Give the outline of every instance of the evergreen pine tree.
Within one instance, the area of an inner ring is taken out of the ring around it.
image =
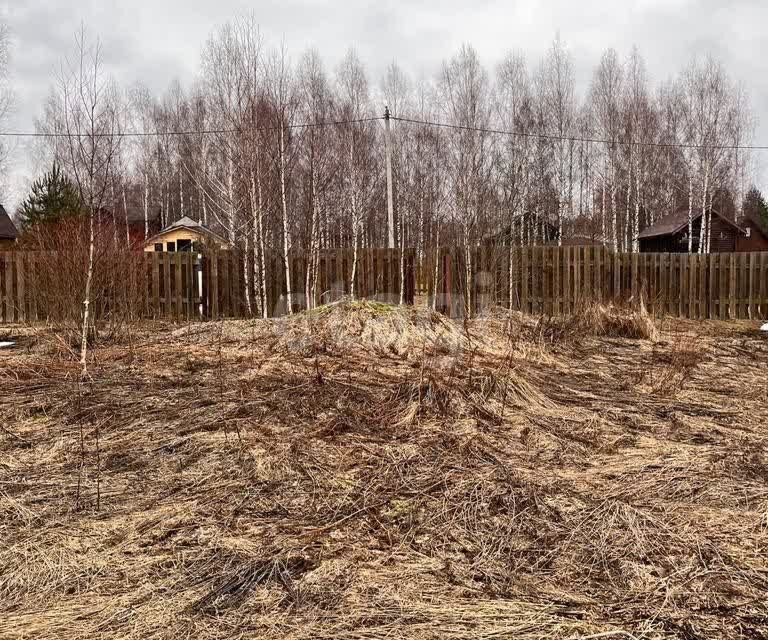
[[[31,191],[27,198],[22,202],[18,211],[18,217],[23,227],[29,227],[40,223],[55,222],[67,217],[82,215],[83,209],[76,187],[64,174],[58,165],[54,162],[51,170],[32,184]]]

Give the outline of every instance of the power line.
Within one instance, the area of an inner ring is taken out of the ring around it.
[[[671,148],[689,148],[696,149],[700,148],[732,150],[768,150],[768,145],[703,145],[679,143],[668,143],[634,140],[628,141],[563,135],[544,133],[513,131],[469,126],[394,116],[390,116],[391,120],[412,124],[416,124],[449,129],[486,133],[490,134],[541,139],[547,140],[607,144],[614,144],[622,146],[641,146]]]
[[[476,127],[390,115],[390,120],[411,124],[447,129],[544,140],[594,144],[612,144],[620,146],[697,149],[745,150],[762,151],[768,150],[768,145],[710,145],[634,140],[614,140],[603,138],[561,135],[543,132],[528,132]],[[118,138],[141,137],[220,135],[243,132],[241,128],[223,128],[217,129],[161,131],[139,131],[85,134],[58,132],[0,132],[0,137],[33,138],[82,138],[91,137],[95,138],[114,137]],[[363,123],[385,120],[382,116],[364,118],[292,124],[284,125],[288,129],[305,129]],[[257,132],[280,130],[280,125],[264,127],[256,127],[248,130]]]
[[[50,132],[0,132],[0,137],[59,138],[108,138],[179,136],[206,135],[218,135],[236,133],[242,133],[242,128],[223,128],[217,129],[158,131],[136,131],[95,133],[91,134],[85,133]],[[286,129],[305,129],[361,123],[383,120],[381,116],[374,117],[332,121],[326,121],[284,125]],[[249,128],[248,131],[275,131],[281,129],[279,125]]]

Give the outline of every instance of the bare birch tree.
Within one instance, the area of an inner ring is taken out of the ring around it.
[[[89,246],[86,277],[84,286],[80,360],[83,375],[87,374],[87,353],[90,318],[91,287],[94,273],[94,226],[105,202],[115,159],[120,143],[118,127],[118,97],[116,84],[104,75],[101,45],[99,41],[89,42],[84,27],[76,34],[74,55],[66,59],[61,68],[54,100],[58,103],[61,119],[57,124],[58,132],[65,134],[64,156],[66,160],[66,168],[73,177],[89,219]]]

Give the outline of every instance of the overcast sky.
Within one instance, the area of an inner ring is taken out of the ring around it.
[[[350,47],[354,47],[367,66],[372,83],[378,83],[385,66],[394,58],[412,77],[434,74],[442,60],[452,55],[463,42],[472,43],[490,70],[510,48],[522,50],[532,62],[537,61],[559,31],[572,55],[579,93],[584,94],[602,51],[613,46],[623,58],[635,43],[644,57],[654,85],[676,74],[693,56],[712,53],[722,61],[730,76],[746,85],[759,124],[754,142],[768,145],[768,60],[765,56],[765,29],[768,24],[768,0],[592,0],[586,3],[569,0],[434,0],[333,2],[318,0],[121,0],[5,0],[0,3],[0,19],[8,24],[12,38],[10,78],[16,97],[15,110],[7,126],[9,130],[32,131],[63,55],[72,51],[73,36],[82,21],[89,32],[102,38],[107,69],[124,85],[140,81],[160,95],[175,77],[188,85],[199,69],[200,49],[214,27],[236,16],[253,12],[268,43],[278,44],[283,38],[294,59],[308,46],[318,47],[330,71]],[[18,142],[10,159],[6,193],[10,210],[24,194],[35,169],[26,143]],[[760,158],[757,183],[762,187],[768,186],[764,168],[768,162]]]

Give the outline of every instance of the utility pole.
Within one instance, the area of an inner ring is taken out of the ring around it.
[[[392,152],[391,143],[390,118],[390,112],[388,106],[385,106],[384,118],[385,122],[386,169],[387,191],[388,227],[388,248],[395,249],[394,213],[393,204],[392,167],[392,161],[391,156]]]

